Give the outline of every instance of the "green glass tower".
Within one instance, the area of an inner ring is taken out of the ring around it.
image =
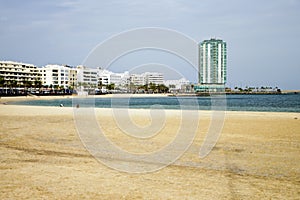
[[[227,51],[226,42],[220,39],[215,39],[213,38],[209,40],[205,40],[199,44],[199,72],[198,74],[199,86],[198,88],[203,90],[208,89],[224,88],[226,82],[227,76]]]

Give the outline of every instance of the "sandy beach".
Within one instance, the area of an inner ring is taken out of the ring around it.
[[[200,127],[191,146],[178,161],[156,172],[140,174],[131,174],[114,170],[97,161],[84,147],[77,133],[72,108],[62,107],[45,107],[8,105],[2,104],[17,99],[0,98],[0,107],[0,199],[298,199],[300,195],[300,113],[234,112],[227,112],[223,129],[217,144],[211,153],[203,159],[199,159],[199,149],[203,141],[211,120],[211,111],[201,111]],[[147,143],[140,143],[127,136],[117,127],[110,109],[96,109],[97,120],[109,139],[122,148],[132,152],[144,152],[154,151],[162,147],[174,137],[174,132],[179,126],[179,111],[166,111],[167,118],[164,129]],[[141,125],[149,124],[149,112],[145,110],[135,110],[132,120]]]

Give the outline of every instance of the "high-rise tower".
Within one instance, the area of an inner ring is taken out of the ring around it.
[[[213,39],[213,38],[209,40],[205,40],[199,44],[199,54],[200,52],[199,59],[199,84],[200,84],[198,88],[201,90],[207,90],[219,88],[223,88],[226,82],[227,74],[227,55],[226,42],[222,40],[218,39]]]

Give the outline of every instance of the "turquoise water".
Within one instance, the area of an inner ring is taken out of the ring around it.
[[[283,94],[281,95],[225,95],[221,98],[211,97],[143,97],[121,98],[95,98],[95,107],[102,108],[125,108],[146,109],[151,108],[174,109],[192,109],[207,110],[216,109],[234,111],[255,111],[278,112],[300,112],[300,94]],[[19,102],[14,102],[13,104],[23,105],[46,106],[58,106],[62,104],[66,107],[70,107],[73,105],[71,97],[70,99],[43,100],[39,100]],[[85,101],[91,101],[86,99],[80,99],[73,103],[76,105],[79,101],[81,107],[90,106],[89,102],[85,103]]]

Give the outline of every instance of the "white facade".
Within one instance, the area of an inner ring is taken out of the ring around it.
[[[78,86],[86,88],[96,88],[98,84],[98,69],[89,68],[81,65],[76,67],[77,71],[77,76]]]
[[[98,72],[98,81],[103,85],[115,84],[117,86],[123,86],[127,84],[128,84],[129,77],[129,73],[128,72],[120,73],[115,73],[107,70],[99,69]]]
[[[123,72],[125,73],[121,73],[121,78],[122,76],[121,80],[121,84],[119,85],[124,86],[131,84],[130,83],[130,75],[128,71]]]
[[[146,84],[145,77],[144,75],[140,74],[130,74],[130,83],[135,84],[133,85],[137,85],[139,86],[144,85]]]
[[[98,84],[103,85],[109,85],[110,83],[110,76],[111,72],[107,70],[99,69],[98,70]]]
[[[174,80],[168,80],[164,81],[164,85],[165,85],[171,89],[178,90],[182,89],[183,87],[189,85],[190,83],[190,81],[184,78],[180,78],[182,79]]]
[[[65,88],[65,89],[69,87],[69,73],[70,67],[66,67],[61,65],[47,65],[45,66],[39,69],[39,70],[41,74],[41,80],[43,85],[51,86],[56,87],[61,87]]]
[[[111,84],[110,79],[110,75],[108,74],[102,74],[98,76],[98,81],[100,85],[107,85]]]
[[[123,91],[127,89],[132,85],[139,86],[152,83],[157,85],[164,84],[164,76],[162,73],[154,72],[146,72],[142,74],[131,74],[127,71],[123,73],[115,73],[107,70],[90,68],[83,66],[72,67],[62,65],[50,64],[40,68],[38,68],[34,65],[8,61],[0,61],[0,76],[4,78],[5,84],[17,84],[17,87],[24,87],[24,83],[34,86],[36,84],[47,86],[52,88],[76,89],[91,90],[97,88],[102,84],[104,87],[111,84],[115,84],[116,88]],[[27,83],[31,81],[31,84]],[[176,83],[177,85],[181,83]]]
[[[122,75],[121,74],[113,73],[111,74],[110,75],[110,82],[116,85],[121,85],[122,81]]]
[[[14,82],[17,87],[24,87],[24,83],[26,82],[30,82],[32,84],[30,85],[35,85],[36,81],[40,81],[41,75],[40,77],[39,69],[35,66],[31,64],[22,63],[10,61],[0,61],[0,75],[4,80],[6,84]]]
[[[144,72],[146,73],[142,74],[145,78],[145,84],[149,84],[152,83],[158,85],[163,84],[164,82],[164,75],[162,73],[154,72]]]
[[[117,86],[124,86],[128,84],[129,84],[129,80],[130,76],[128,71],[127,71],[123,73],[111,73],[110,75],[110,79],[111,83],[115,84]]]

